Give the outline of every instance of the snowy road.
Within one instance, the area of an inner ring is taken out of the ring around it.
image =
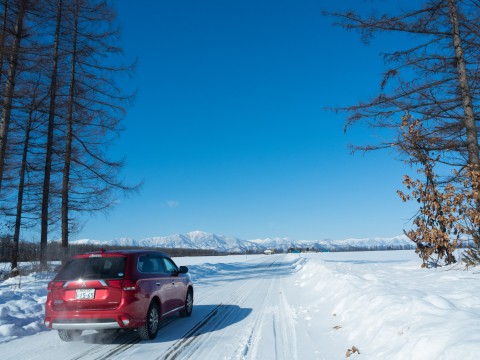
[[[296,351],[297,347],[293,315],[285,295],[285,283],[304,263],[306,259],[293,255],[276,255],[256,257],[243,262],[223,264],[218,268],[213,264],[193,273],[195,282],[195,305],[192,317],[186,319],[174,316],[163,321],[156,339],[152,341],[140,341],[135,332],[124,332],[101,335],[95,332],[85,332],[80,340],[72,343],[63,343],[57,336],[56,331],[48,331],[7,343],[2,345],[1,350],[8,356],[1,359],[41,359],[58,358],[59,354],[66,359],[199,359],[297,359]]]
[[[480,351],[480,272],[478,268],[467,271],[461,264],[435,269],[421,269],[418,257],[413,251],[364,252],[231,256],[176,258],[177,265],[188,265],[195,284],[195,307],[191,318],[172,317],[163,321],[156,340],[141,342],[134,332],[122,332],[101,336],[95,332],[85,332],[79,341],[68,343],[62,342],[55,331],[48,331],[42,323],[47,283],[54,273],[40,273],[20,278],[12,278],[0,283],[0,356],[1,360],[104,359],[118,359],[271,360],[326,360],[345,359],[350,350],[349,359],[434,360],[476,360]],[[361,353],[350,353],[354,347]]]

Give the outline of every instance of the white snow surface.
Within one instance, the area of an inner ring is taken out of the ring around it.
[[[477,359],[480,352],[480,272],[474,268],[467,271],[460,265],[431,269],[421,269],[419,257],[412,251],[373,251],[367,252],[321,253],[175,258],[177,265],[188,265],[195,284],[195,305],[191,318],[181,318],[176,315],[163,321],[156,340],[140,342],[135,332],[123,332],[102,336],[94,332],[84,332],[80,340],[68,343],[62,342],[54,331],[46,329],[42,323],[47,283],[54,273],[35,274],[0,282],[0,353],[2,359],[262,359],[344,359],[348,350],[355,346],[361,354],[353,353],[349,359]]]

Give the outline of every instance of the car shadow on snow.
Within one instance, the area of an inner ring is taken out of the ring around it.
[[[186,339],[208,333],[219,331],[244,320],[251,314],[252,308],[243,308],[237,305],[223,304],[218,305],[198,305],[194,307],[194,312],[190,318],[178,318],[172,323],[160,329],[155,342],[164,342],[175,341],[181,339]]]
[[[220,304],[218,305],[195,305],[191,317],[183,318],[176,315],[163,319],[160,323],[160,328],[156,338],[149,342],[158,343],[169,342],[198,336],[204,334],[219,331],[226,328],[247,318],[253,310],[250,308],[243,308],[237,305]],[[136,331],[113,330],[98,332],[85,332],[79,340],[91,344],[126,344],[138,341],[138,336]]]

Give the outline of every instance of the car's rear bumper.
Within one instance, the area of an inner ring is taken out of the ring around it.
[[[60,330],[96,330],[128,328],[136,328],[142,326],[145,322],[145,313],[143,311],[143,306],[139,306],[139,302],[122,303],[118,308],[113,310],[91,309],[77,309],[71,310],[67,309],[61,311],[52,309],[51,302],[47,300],[45,308],[45,319],[44,324],[50,328]]]
[[[127,313],[105,312],[98,312],[94,313],[90,312],[75,312],[71,313],[67,312],[62,313],[61,316],[50,311],[47,312],[44,323],[49,328],[60,330],[98,330],[128,328],[136,328],[141,326],[145,323],[145,319],[136,318]]]
[[[63,330],[99,330],[114,329],[118,329],[122,327],[115,321],[112,322],[104,322],[100,323],[94,322],[90,323],[82,322],[78,323],[78,322],[59,323],[53,322],[51,325],[52,329]]]

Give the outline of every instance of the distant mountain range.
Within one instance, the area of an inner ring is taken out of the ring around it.
[[[351,238],[343,240],[294,240],[287,238],[272,238],[249,240],[243,240],[239,238],[208,233],[200,231],[194,231],[184,234],[180,234],[162,237],[154,237],[138,240],[130,238],[119,238],[109,241],[104,241],[88,239],[72,240],[70,244],[90,244],[99,245],[149,247],[166,248],[199,249],[206,249],[232,253],[261,252],[267,249],[272,249],[286,251],[291,248],[300,249],[306,249],[320,251],[376,250],[395,249],[409,249],[414,247],[412,242],[404,235],[398,236],[391,238],[382,238],[378,237],[370,238]]]

